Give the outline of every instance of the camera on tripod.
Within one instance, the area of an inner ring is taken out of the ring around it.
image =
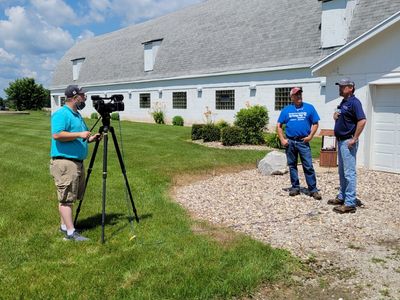
[[[113,95],[110,97],[100,97],[99,95],[95,95],[91,96],[92,102],[93,100],[93,105],[94,107],[101,116],[103,116],[116,111],[124,111],[124,104],[123,102],[124,96],[120,94],[115,94],[117,95]],[[107,100],[111,100],[107,102],[104,101]]]

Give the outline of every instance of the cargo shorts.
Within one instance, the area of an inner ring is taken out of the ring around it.
[[[50,159],[50,174],[53,176],[57,190],[58,202],[65,204],[70,204],[74,203],[78,199],[82,199],[85,187],[85,173],[83,163],[66,159]]]

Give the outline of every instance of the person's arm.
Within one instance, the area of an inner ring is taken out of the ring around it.
[[[316,123],[312,125],[310,134],[302,140],[305,142],[308,142],[312,140],[315,134],[318,129],[319,125],[319,123]]]
[[[282,145],[282,146],[287,147],[289,144],[288,140],[284,137],[283,131],[282,124],[278,122],[277,125],[277,133],[279,138]]]
[[[353,137],[348,143],[348,148],[352,148],[354,144],[358,141],[359,137],[361,134],[366,124],[366,119],[362,119],[357,122],[356,129],[355,133]]]
[[[55,140],[63,142],[67,142],[72,141],[78,138],[87,139],[90,137],[90,132],[88,131],[77,132],[73,132],[61,131],[60,133],[56,133],[52,135]]]

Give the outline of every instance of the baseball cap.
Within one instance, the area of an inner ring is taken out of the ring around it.
[[[76,95],[79,94],[83,94],[85,93],[82,88],[79,88],[78,85],[69,85],[65,90],[65,95],[67,98],[71,98]]]
[[[338,82],[335,83],[335,85],[344,86],[355,86],[355,84],[351,79],[347,78],[344,78],[342,79]]]
[[[302,88],[298,87],[293,87],[290,92],[290,96],[294,95],[298,93],[302,93],[303,92]]]

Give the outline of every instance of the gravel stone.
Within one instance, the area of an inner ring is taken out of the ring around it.
[[[306,261],[315,257],[316,263],[321,270],[339,269],[344,274],[352,270],[351,276],[338,276],[330,285],[339,287],[360,288],[362,299],[400,299],[400,174],[387,173],[368,170],[362,168],[358,169],[358,180],[357,197],[365,204],[353,214],[338,214],[332,211],[333,206],[327,204],[327,200],[335,198],[339,185],[337,168],[320,168],[315,161],[314,166],[316,170],[318,187],[323,198],[321,201],[315,200],[304,193],[290,198],[287,191],[290,186],[289,174],[278,176],[263,176],[256,169],[243,171],[239,173],[217,176],[185,186],[177,188],[175,192],[176,201],[195,215],[214,224],[227,226],[272,246],[286,249]],[[305,186],[304,176],[299,165],[300,183]]]

